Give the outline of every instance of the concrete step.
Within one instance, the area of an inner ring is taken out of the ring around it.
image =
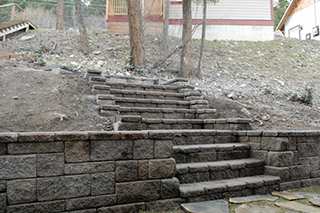
[[[192,109],[170,108],[157,108],[135,107],[122,107],[118,105],[102,105],[100,111],[101,115],[106,116],[114,116],[115,114],[120,115],[134,115],[141,116],[142,118],[171,119],[195,119],[212,118],[216,115],[216,110],[214,109]]]
[[[177,169],[176,176],[179,180],[181,184],[208,181],[228,179],[250,176],[259,175],[263,174],[264,170],[264,162],[260,160],[248,158],[246,159],[242,159],[221,161],[209,162],[189,163],[177,164]]]
[[[113,78],[106,76],[107,77],[95,76],[91,76],[89,79],[89,84],[92,85],[106,85],[110,86],[111,89],[132,90],[156,91],[161,92],[181,93],[194,91],[195,86],[186,84],[178,86],[161,85],[155,84],[156,80],[157,79],[149,79],[137,78],[130,76],[121,76],[124,77],[128,77],[126,78]],[[132,78],[127,78],[130,77]]]
[[[140,98],[131,98],[115,97],[114,95],[102,94],[98,94],[96,100],[97,104],[102,105],[118,105],[122,107],[136,107],[157,108],[170,108],[191,109],[205,109],[209,107],[208,102],[207,100],[201,100],[185,101],[169,100]]]
[[[180,196],[187,199],[187,202],[197,202],[211,200],[226,198],[235,197],[247,196],[257,194],[267,194],[273,191],[279,191],[279,186],[280,178],[275,176],[263,175],[255,175],[255,176],[236,178],[225,180],[208,181],[195,183],[181,184],[180,187]]]
[[[135,115],[136,116],[130,115],[124,115],[126,116],[121,116],[121,120],[118,124],[119,129],[117,129],[118,131],[131,130],[138,130],[136,125],[140,125],[140,130],[150,130],[171,129],[206,129],[229,130],[251,130],[251,119],[243,118],[216,119],[165,119],[143,118],[141,116]]]
[[[187,145],[173,146],[173,155],[175,159],[177,164],[184,163],[210,162],[216,161],[227,160],[241,159],[250,157],[250,145],[241,143],[228,143],[224,144],[207,144],[191,145]]]

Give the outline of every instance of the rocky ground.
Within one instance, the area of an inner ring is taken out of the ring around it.
[[[128,70],[129,48],[128,35],[111,35],[101,30],[93,30],[88,33],[92,53],[86,54],[82,53],[80,49],[78,32],[74,30],[68,30],[64,32],[56,32],[52,30],[39,30],[28,33],[17,34],[4,41],[0,41],[0,47],[13,51],[25,53],[30,57],[29,61],[22,60],[0,61],[0,132],[7,131],[46,131],[69,130],[103,130],[107,121],[99,115],[96,106],[89,97],[90,88],[83,76],[84,71],[89,68],[102,70],[106,74],[129,75],[137,75],[151,77],[157,77],[164,81],[178,76],[180,57],[176,53],[164,63],[155,68],[150,68],[161,59],[159,51],[160,36],[154,35],[149,35],[145,37],[146,61],[146,69],[137,69],[133,72]],[[192,77],[189,83],[195,85],[210,101],[212,107],[216,108],[220,117],[252,117],[254,129],[272,129],[283,130],[320,129],[320,94],[318,86],[320,82],[320,58],[319,53],[320,41],[302,41],[294,39],[276,38],[275,40],[266,42],[224,41],[207,41],[203,65],[203,79]],[[56,74],[51,71],[44,71],[42,67],[62,64],[69,68],[69,72],[62,74]],[[200,42],[194,39],[192,51],[192,70],[196,71]],[[180,44],[180,40],[172,38],[170,42],[171,51]]]

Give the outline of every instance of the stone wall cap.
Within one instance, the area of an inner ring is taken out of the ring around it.
[[[55,132],[54,134],[55,138],[55,141],[71,141],[88,140],[89,138],[89,133],[87,132],[83,132],[79,131],[75,132],[71,131],[65,131],[61,132]]]
[[[23,133],[18,133],[18,142],[49,142],[54,141],[54,132],[21,132]]]
[[[0,133],[0,142],[17,142],[18,140],[18,133],[6,132],[2,133]]]

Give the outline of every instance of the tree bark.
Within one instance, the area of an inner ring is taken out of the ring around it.
[[[143,35],[142,16],[140,4],[140,0],[127,0],[128,10],[129,29],[130,41],[130,64],[135,68],[141,67],[144,68],[145,66],[145,52],[143,44]]]
[[[204,47],[206,32],[206,23],[207,7],[207,0],[203,0],[203,17],[202,34],[201,42],[200,53],[198,67],[196,77],[199,79],[203,78],[202,77],[201,73],[202,69],[202,61],[203,57]]]
[[[191,74],[190,56],[192,33],[192,26],[191,5],[191,0],[183,0],[183,28],[182,41],[182,45],[181,62],[179,75],[185,78],[189,78]]]
[[[64,30],[64,27],[63,14],[64,16],[63,11],[63,0],[57,0],[56,18],[56,30]]]
[[[89,53],[90,51],[86,29],[84,23],[83,17],[82,4],[81,0],[74,0],[76,11],[77,20],[80,34],[80,41],[83,53]]]
[[[170,8],[170,4],[171,0],[166,0],[165,11],[163,25],[162,39],[160,47],[160,54],[163,58],[164,57],[168,54],[169,45],[168,47],[168,34],[169,22]]]

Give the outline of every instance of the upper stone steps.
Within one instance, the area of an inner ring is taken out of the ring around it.
[[[208,162],[237,159],[248,158],[250,157],[250,145],[241,143],[229,143],[225,144],[209,144],[187,145],[183,145],[173,146],[173,155],[176,160],[176,163],[181,164],[187,163]]]
[[[279,191],[279,186],[280,178],[275,176],[263,175],[254,175],[256,176],[235,178],[224,180],[206,181],[195,183],[180,184],[180,196],[187,199],[187,202],[197,202],[211,200],[226,198],[235,197],[247,196],[257,194],[267,194],[273,191]]]
[[[258,175],[262,175],[264,171],[264,163],[260,160],[249,158],[243,159],[229,160],[221,161],[207,162],[189,163],[177,164],[176,176],[179,180],[181,184],[208,181],[227,179],[250,176]]]

